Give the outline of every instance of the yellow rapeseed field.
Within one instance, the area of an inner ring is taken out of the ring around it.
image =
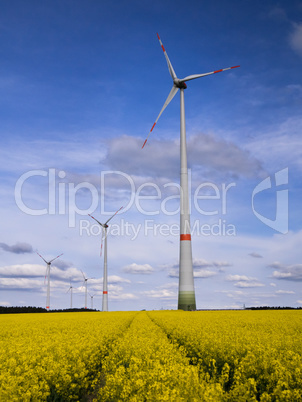
[[[0,315],[0,401],[187,401],[243,401],[298,401],[302,401],[302,311],[285,310],[281,311],[246,311],[214,311],[184,312],[180,311],[59,313]]]

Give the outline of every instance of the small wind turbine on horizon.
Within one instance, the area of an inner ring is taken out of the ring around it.
[[[88,280],[93,279],[95,278],[86,278],[83,272],[84,271],[81,271],[84,279],[83,285],[85,286],[85,309],[87,309],[87,284]]]
[[[102,228],[101,250],[100,255],[102,255],[103,239],[104,241],[104,263],[103,284],[103,292],[102,307],[102,311],[108,311],[108,285],[107,270],[108,272],[107,265],[107,230],[109,221],[124,207],[122,207],[118,210],[104,223],[99,222],[96,218],[89,214],[88,215],[98,223]]]
[[[49,310],[50,308],[50,267],[52,262],[58,258],[63,255],[63,253],[61,254],[49,261],[47,261],[37,252],[36,252],[40,258],[46,263],[46,267],[45,280],[47,276],[47,290],[46,305],[46,309]]]
[[[70,290],[70,297],[71,295],[70,303],[70,307],[72,310],[72,300],[73,286],[71,284],[71,280],[70,282],[70,286],[67,292],[67,294]]]
[[[93,298],[95,295],[96,294],[91,295],[89,292],[89,295],[91,299],[91,309],[93,309]]]
[[[165,56],[169,71],[173,81],[173,86],[160,112],[143,144],[142,148],[144,148],[150,135],[162,113],[180,89],[180,163],[181,167],[180,174],[180,185],[181,189],[180,194],[180,246],[179,269],[179,282],[178,305],[178,309],[189,310],[196,310],[196,305],[193,270],[190,221],[188,185],[187,153],[186,146],[185,110],[184,101],[184,91],[187,87],[186,82],[192,80],[213,74],[239,67],[239,65],[213,71],[207,73],[190,75],[180,79],[177,76],[170,61],[166,51],[158,34],[157,36]]]

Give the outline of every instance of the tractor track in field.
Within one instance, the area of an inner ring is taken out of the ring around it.
[[[190,364],[182,347],[169,338],[163,328],[152,319],[147,312],[139,312],[133,318],[123,333],[115,339],[111,345],[105,358],[102,362],[102,374],[100,380],[93,393],[87,397],[86,401],[99,400],[132,400],[132,393],[146,395],[150,394],[150,398],[156,394],[156,388],[163,392],[163,383],[168,388],[164,391],[169,395],[176,392],[174,389],[178,384],[178,380],[179,374],[183,376],[183,381],[186,382],[190,371]]]

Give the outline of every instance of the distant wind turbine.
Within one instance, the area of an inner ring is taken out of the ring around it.
[[[91,300],[91,309],[93,309],[93,297],[96,295],[94,294],[92,295],[89,293]]]
[[[187,87],[186,82],[195,79],[224,71],[236,68],[241,66],[235,66],[217,70],[208,73],[189,75],[182,79],[177,77],[166,51],[158,34],[157,36],[164,53],[170,74],[173,80],[173,86],[162,108],[149,133],[142,147],[143,149],[149,137],[162,113],[180,89],[180,163],[181,167],[180,176],[180,185],[181,189],[180,194],[180,247],[179,270],[179,282],[178,305],[178,309],[189,310],[196,310],[196,305],[193,271],[192,260],[191,233],[190,224],[189,197],[188,192],[188,177],[187,160],[186,139],[185,118],[184,95],[184,91]]]
[[[107,265],[107,230],[109,221],[124,207],[122,207],[117,211],[104,223],[99,222],[96,218],[89,214],[88,215],[98,223],[102,228],[101,252],[100,255],[102,255],[102,250],[103,240],[104,238],[104,264],[103,285],[103,292],[102,307],[102,311],[108,311],[108,292]]]
[[[58,258],[63,255],[63,253],[61,254],[49,261],[46,261],[37,251],[38,256],[46,263],[46,267],[45,280],[47,276],[47,290],[46,305],[46,309],[49,310],[50,308],[50,267],[52,262]]]
[[[84,279],[83,285],[85,286],[85,309],[87,309],[87,284],[88,280],[93,279],[95,278],[86,278],[83,272],[84,271],[81,271]]]
[[[71,280],[70,282],[70,286],[67,292],[67,294],[70,290],[70,297],[71,295],[70,302],[70,307],[72,310],[72,300],[73,286],[71,284]]]

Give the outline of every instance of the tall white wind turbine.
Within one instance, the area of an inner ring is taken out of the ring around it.
[[[108,288],[107,267],[107,230],[109,221],[124,207],[122,207],[117,211],[104,223],[99,222],[96,218],[89,214],[88,215],[96,221],[102,228],[101,252],[100,255],[102,255],[102,251],[103,241],[104,239],[104,263],[103,284],[103,292],[102,307],[102,311],[108,311]]]
[[[184,91],[187,87],[186,82],[192,80],[213,74],[239,67],[235,66],[217,70],[207,73],[190,75],[180,79],[177,77],[166,51],[158,34],[157,35],[158,39],[164,53],[170,74],[173,80],[173,86],[162,108],[149,133],[142,147],[144,147],[160,116],[179,90],[180,90],[180,168],[180,185],[181,189],[180,194],[180,246],[179,269],[179,282],[178,305],[178,309],[189,310],[196,310],[196,305],[193,272],[190,221],[188,182],[187,155],[186,144],[185,114],[184,97]]]
[[[62,255],[63,255],[63,253],[61,254],[49,261],[46,261],[37,251],[37,253],[40,257],[46,264],[46,270],[45,279],[47,276],[47,290],[46,305],[46,309],[49,310],[50,308],[50,269],[51,263]]]

